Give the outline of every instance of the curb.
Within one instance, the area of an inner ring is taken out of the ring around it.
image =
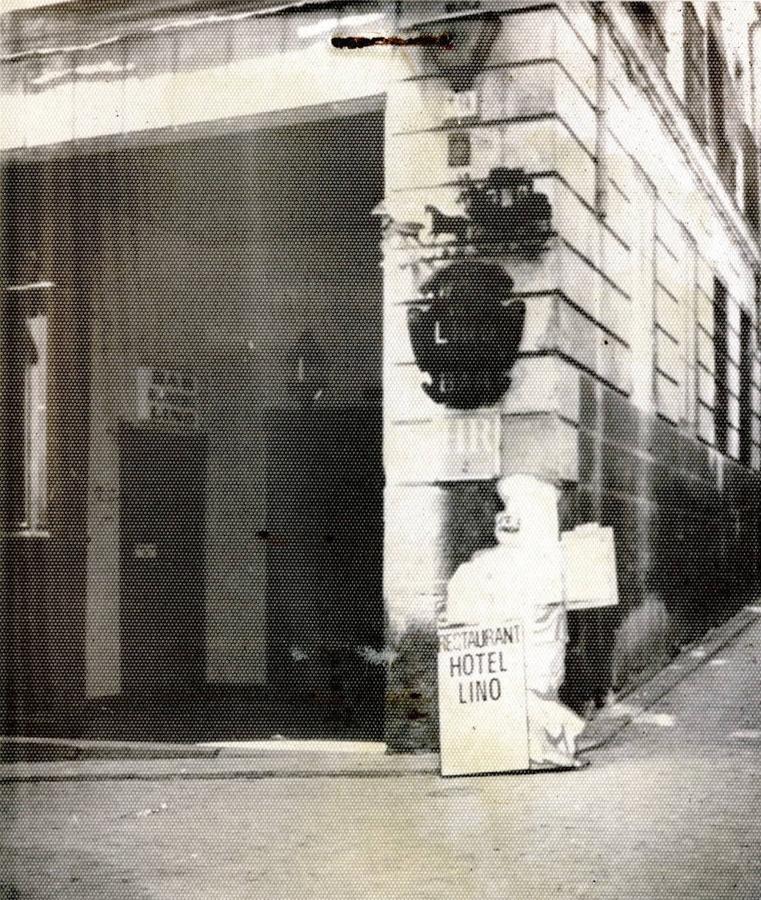
[[[618,695],[615,703],[600,710],[590,722],[580,739],[578,750],[582,753],[603,747],[614,737],[628,726],[639,714],[653,705],[714,656],[723,648],[751,626],[761,622],[761,606],[747,605],[728,621],[707,632],[703,639],[683,648],[680,653],[663,668],[655,672],[646,672],[639,681]],[[639,708],[636,712],[625,712],[615,707],[623,699]]]
[[[55,738],[33,737],[0,737],[0,764],[11,764],[14,756],[22,755],[29,758],[19,761],[28,763],[44,761],[118,760],[146,760],[169,759],[212,759],[218,756],[219,750],[184,744]],[[40,760],[35,760],[34,756],[39,756]]]
[[[289,740],[285,739],[181,743],[33,737],[0,737],[0,765],[13,763],[12,757],[20,755],[31,757],[17,762],[48,762],[94,760],[161,760],[267,758],[280,758],[302,756],[334,755],[338,758],[356,756],[380,757],[386,753],[386,744],[371,742],[314,740]],[[33,760],[35,754],[45,759]]]
[[[63,781],[152,781],[172,779],[200,780],[333,777],[396,777],[439,774],[439,753],[388,754],[379,744],[339,744],[343,749],[326,749],[332,742],[313,742],[279,741],[230,742],[226,744],[186,744],[0,737],[0,783]],[[658,672],[645,674],[638,683],[619,695],[616,703],[602,709],[589,723],[579,742],[578,753],[586,753],[601,748],[627,727],[640,713],[653,705],[747,629],[761,622],[761,606],[746,606],[727,622],[708,632],[703,640],[683,648],[679,655]],[[22,748],[25,754],[46,756],[44,761],[2,761]],[[618,701],[625,700],[637,710],[617,708]]]
[[[438,753],[380,757],[381,762],[363,754],[303,754],[295,757],[190,759],[114,760],[91,760],[50,763],[22,763],[0,766],[0,784],[55,782],[152,781],[181,780],[246,780],[318,778],[322,777],[387,778],[437,774],[439,770]]]

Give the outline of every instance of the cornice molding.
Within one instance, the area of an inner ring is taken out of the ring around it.
[[[627,14],[616,6],[590,3],[593,13],[599,11],[604,16],[612,40],[626,60],[629,76],[647,95],[669,134],[676,144],[719,217],[730,233],[747,263],[757,270],[761,270],[761,250],[758,239],[751,230],[743,214],[723,184],[716,166],[694,135],[685,106],[676,94],[667,77],[650,57],[644,46],[634,46],[621,26],[619,16]]]

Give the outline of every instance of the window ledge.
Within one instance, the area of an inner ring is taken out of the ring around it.
[[[47,539],[51,538],[51,532],[44,530],[29,528],[17,528],[6,532],[6,536],[14,538],[39,539]]]

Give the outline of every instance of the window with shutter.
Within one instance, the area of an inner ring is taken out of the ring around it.
[[[714,281],[714,340],[715,396],[714,416],[715,430],[715,446],[722,453],[726,453],[728,445],[728,395],[727,372],[728,368],[727,351],[727,288],[717,277]]]
[[[752,397],[751,399],[753,345],[752,340],[752,322],[750,316],[745,310],[741,310],[741,349],[740,372],[740,462],[749,467],[751,463],[752,447]]]
[[[758,150],[752,132],[745,124],[743,130],[743,188],[744,210],[747,220],[755,232],[759,232],[760,219],[759,200],[759,189]]]
[[[716,161],[720,176],[729,193],[734,197],[736,190],[737,168],[737,156],[729,138],[727,127],[728,99],[731,105],[731,95],[728,89],[730,84],[726,61],[719,37],[709,23],[707,38],[707,71],[710,114],[710,138],[716,153]]]
[[[686,2],[684,6],[684,79],[685,101],[690,119],[701,140],[705,142],[707,138],[707,124],[706,101],[707,97],[706,78],[706,54],[705,33],[692,3]]]

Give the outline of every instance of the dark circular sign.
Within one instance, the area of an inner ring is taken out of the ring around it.
[[[525,304],[521,301],[508,302],[514,282],[500,266],[471,261],[459,261],[439,271],[420,288],[425,298],[408,309],[408,323],[413,351],[419,368],[430,375],[431,383],[422,386],[433,400],[452,408],[471,409],[496,403],[510,384],[509,373],[516,360],[525,317]]]

